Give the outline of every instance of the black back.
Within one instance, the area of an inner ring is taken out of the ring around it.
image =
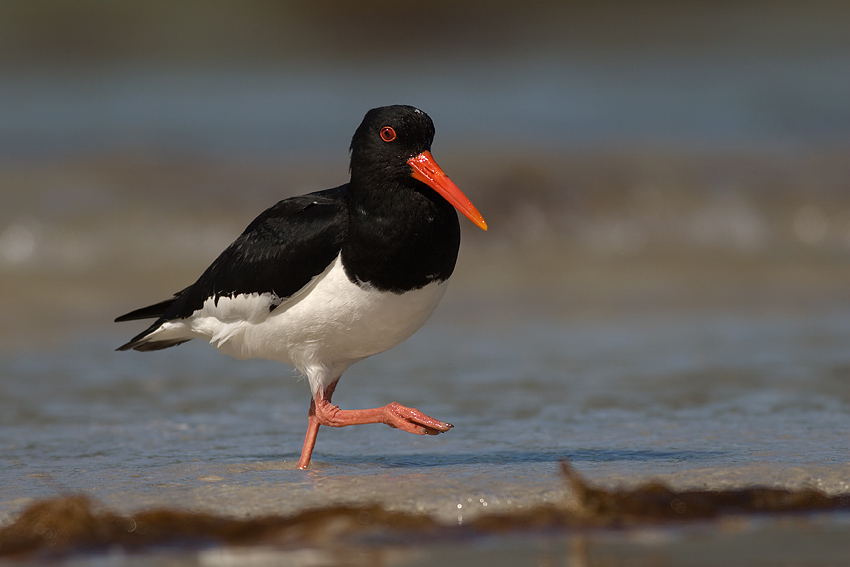
[[[184,291],[167,318],[185,318],[201,307],[208,298],[230,297],[244,293],[273,294],[277,299],[272,305],[272,309],[284,299],[290,297],[331,264],[338,253],[346,233],[347,217],[345,202],[347,185],[336,188],[283,200],[260,214],[246,229],[207,269],[193,286]]]

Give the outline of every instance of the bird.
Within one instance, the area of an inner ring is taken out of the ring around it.
[[[489,228],[482,215],[435,161],[431,152],[435,131],[432,119],[423,111],[409,105],[377,107],[368,111],[353,136],[350,146],[349,182],[337,187],[284,199],[262,212],[212,263],[193,284],[165,300],[115,318],[115,322],[155,319],[154,323],[116,350],[154,351],[172,347],[196,338],[206,340],[220,352],[239,359],[260,358],[278,361],[295,368],[308,381],[311,392],[307,431],[297,468],[308,469],[320,426],[340,427],[378,422],[417,435],[435,435],[449,431],[453,425],[396,402],[372,409],[342,410],[331,399],[343,372],[354,363],[394,347],[414,334],[429,318],[443,296],[457,260],[460,243],[460,225],[456,209],[485,232]]]

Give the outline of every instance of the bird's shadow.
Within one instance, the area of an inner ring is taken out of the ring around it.
[[[535,463],[556,463],[562,461],[595,463],[616,462],[642,462],[657,461],[680,462],[697,462],[720,458],[727,453],[720,451],[679,451],[608,449],[567,449],[567,450],[529,451],[516,451],[504,450],[487,452],[439,454],[433,453],[352,455],[324,457],[317,455],[316,460],[332,465],[351,464],[374,465],[391,468],[452,467],[457,466],[526,464]]]

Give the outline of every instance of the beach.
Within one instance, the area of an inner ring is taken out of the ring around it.
[[[338,3],[211,8],[204,14],[152,6],[101,10],[90,1],[65,12],[30,6],[4,12],[0,71],[0,535],[0,564],[206,565],[842,565],[850,555],[846,495],[850,493],[850,178],[846,6],[824,2],[814,9],[749,1],[740,8],[612,1],[564,6],[544,2],[521,14],[504,2],[485,14],[437,3],[432,14],[443,26],[404,31],[391,24],[406,16],[387,3],[367,3],[377,20]],[[192,283],[257,214],[282,199],[346,182],[350,136],[368,108],[396,103],[420,105],[435,121],[434,156],[490,224],[486,234],[463,219],[461,252],[447,294],[430,321],[408,341],[346,370],[333,400],[346,410],[398,402],[455,425],[446,435],[419,437],[376,425],[321,430],[310,469],[295,469],[306,429],[310,388],[292,369],[270,361],[231,359],[196,341],[156,353],[116,352],[143,324],[111,322],[117,315],[163,300]],[[643,512],[599,511],[594,501],[628,502],[655,494]],[[9,527],[28,520],[29,552],[9,553]],[[762,508],[756,499],[722,505],[730,494],[762,494],[801,504]],[[690,498],[716,506],[711,513],[688,515]],[[145,534],[137,534],[133,518],[157,518]],[[75,539],[64,526],[94,526]],[[565,463],[587,484],[570,484]]]

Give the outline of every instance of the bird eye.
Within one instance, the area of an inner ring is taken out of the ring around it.
[[[381,129],[380,134],[381,139],[386,142],[390,142],[396,139],[397,136],[395,131],[391,126],[386,126]]]

